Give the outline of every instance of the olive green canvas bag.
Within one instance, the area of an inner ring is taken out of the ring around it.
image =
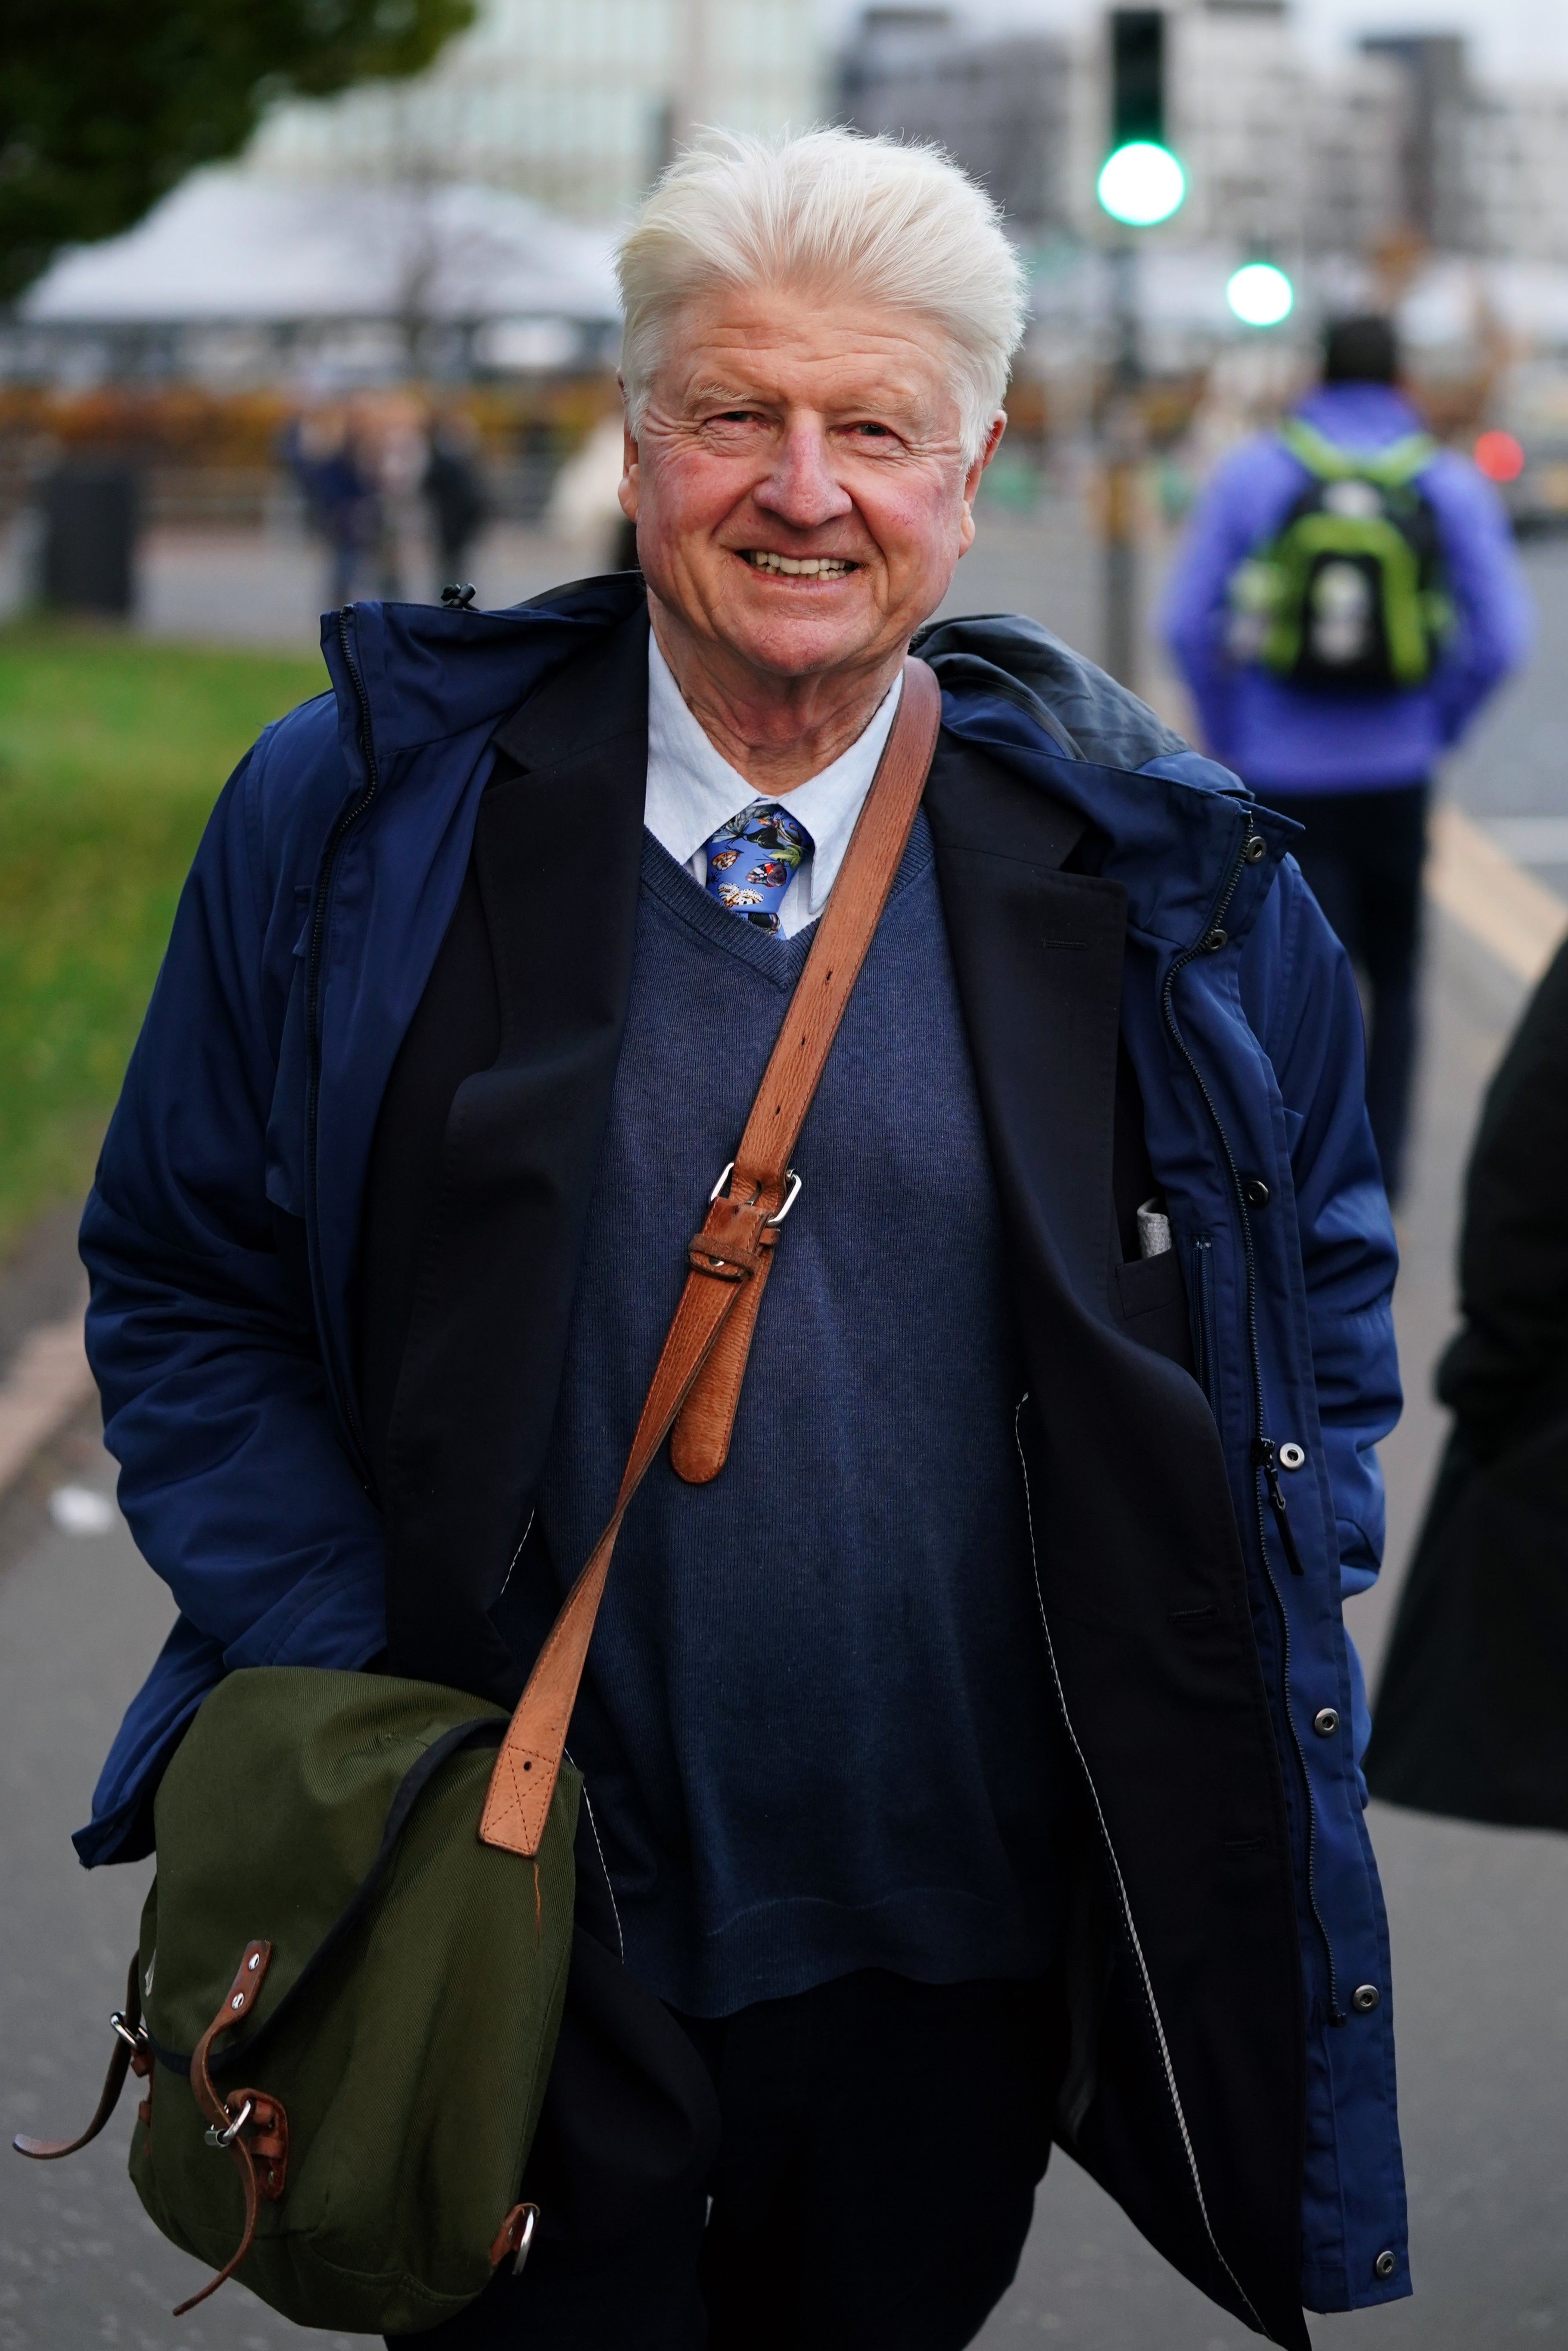
[[[562,1771],[535,1865],[482,1843],[473,1832],[507,1716],[460,1692],[379,1675],[266,1667],[233,1673],[204,1702],[164,1776],[154,1808],[160,1868],[143,1913],[137,1970],[141,2018],[130,2027],[147,2088],[131,2141],[130,2177],[162,2233],[218,2273],[186,2309],[237,2268],[259,2297],[298,2324],[378,2334],[418,2331],[458,2312],[485,2286],[496,2261],[517,2252],[530,2216],[516,2202],[564,2005],[573,1927],[576,1775]],[[192,2061],[206,2066],[207,2095],[199,2095]]]
[[[215,2272],[179,2315],[234,2275],[296,2324],[371,2335],[417,2333],[470,2304],[503,2261],[523,2266],[539,2214],[519,2193],[561,2023],[575,1924],[574,1844],[580,1785],[564,1744],[616,1538],[632,1496],[668,1436],[679,1475],[703,1483],[723,1468],[759,1301],[784,1220],[803,1187],[788,1163],[906,844],[936,741],[941,697],[932,671],[910,658],[896,719],[732,1161],[715,1185],[626,1465],[614,1514],[564,1603],[513,1715],[456,1690],[382,1674],[278,1667],[233,1672],[202,1703],[166,1769],[153,1805],[157,1864],[105,2089],[88,2128],[67,2143],[17,2137],[19,2152],[46,2161],[72,2154],[105,2127],[130,2073],[145,2084],[130,2155],[133,2184],[160,2231]]]

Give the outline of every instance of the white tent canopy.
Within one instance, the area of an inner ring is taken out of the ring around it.
[[[237,168],[213,167],[192,173],[130,233],[62,254],[19,306],[26,321],[40,326],[281,325],[305,321],[426,319],[466,322],[528,319],[604,324],[619,316],[608,235],[556,218],[522,196],[479,185],[286,182]]]

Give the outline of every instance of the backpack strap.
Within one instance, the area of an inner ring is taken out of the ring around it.
[[[1439,444],[1428,433],[1414,433],[1377,451],[1354,451],[1334,443],[1301,417],[1289,417],[1280,426],[1279,438],[1302,465],[1318,480],[1364,479],[1387,488],[1401,487],[1413,479],[1438,453]]]
[[[899,708],[732,1163],[714,1187],[701,1229],[690,1243],[688,1276],[644,1404],[612,1515],[559,1611],[502,1741],[479,1827],[482,1842],[525,1856],[537,1855],[615,1541],[632,1497],[690,1398],[695,1414],[682,1438],[683,1476],[711,1479],[723,1464],[762,1290],[783,1224],[802,1187],[788,1162],[893,883],[924,788],[940,723],[940,690],[931,668],[913,656],[906,659]]]

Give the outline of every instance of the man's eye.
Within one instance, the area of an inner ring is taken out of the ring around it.
[[[863,421],[854,425],[851,429],[853,434],[857,437],[891,440],[895,437],[889,429],[881,423],[872,421]]]
[[[758,413],[742,409],[736,409],[720,413],[710,418],[711,423],[746,424],[758,421]]]

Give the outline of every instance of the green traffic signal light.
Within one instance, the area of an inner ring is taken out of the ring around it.
[[[1186,177],[1180,162],[1168,148],[1149,139],[1127,141],[1111,153],[1101,169],[1097,183],[1097,197],[1106,213],[1128,226],[1151,226],[1172,216],[1186,195]]]
[[[1234,271],[1227,285],[1227,298],[1233,314],[1245,325],[1264,328],[1282,323],[1293,308],[1294,291],[1289,277],[1273,264],[1253,261]]]

